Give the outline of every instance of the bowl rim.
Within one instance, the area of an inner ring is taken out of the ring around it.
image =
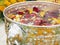
[[[21,23],[14,21],[6,16],[5,17],[5,12],[10,6],[10,9],[12,5],[13,6],[17,4],[30,2],[30,3],[33,2],[43,2],[41,3],[45,2],[43,3],[49,3],[56,4],[60,6],[60,4],[54,2],[42,1],[27,1],[23,2],[18,2],[9,6],[4,9],[3,14],[5,18],[9,21],[19,25],[29,26],[34,27],[41,27],[48,28],[52,28],[59,27],[60,25],[60,24],[47,26],[43,26],[31,25]]]

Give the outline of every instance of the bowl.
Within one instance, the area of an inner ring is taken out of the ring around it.
[[[7,44],[10,45],[8,44],[15,45],[13,44],[20,45],[59,45],[60,43],[59,44],[60,40],[59,41],[60,37],[59,34],[60,36],[60,24],[47,26],[43,26],[31,25],[25,24],[18,22],[15,21],[7,17],[10,11],[13,10],[19,9],[25,7],[26,8],[30,8],[35,7],[33,6],[40,7],[42,9],[46,9],[44,8],[48,9],[47,8],[51,10],[59,9],[60,11],[60,5],[56,3],[48,2],[44,2],[32,1],[28,1],[26,2],[22,2],[16,3],[11,5],[6,8],[5,9],[3,13],[5,18],[5,23],[7,38]]]

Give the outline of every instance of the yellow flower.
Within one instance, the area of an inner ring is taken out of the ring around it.
[[[57,1],[55,2],[60,4],[60,0],[55,0]]]
[[[14,0],[10,0],[11,3],[16,3],[18,1]]]
[[[16,1],[21,2],[25,1],[27,0],[18,0]]]
[[[37,0],[39,1],[43,1],[54,2],[54,0]]]
[[[5,7],[5,6],[0,5],[0,11],[3,11]]]
[[[8,0],[4,0],[4,4],[7,6],[9,6],[11,4]]]

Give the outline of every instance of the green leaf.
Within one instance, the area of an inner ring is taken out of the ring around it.
[[[1,10],[0,13],[0,20],[4,20],[3,12]]]

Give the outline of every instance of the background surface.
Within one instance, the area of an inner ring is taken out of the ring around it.
[[[6,38],[5,29],[5,25],[4,27],[5,24],[4,23],[0,23],[0,45],[6,45]]]

